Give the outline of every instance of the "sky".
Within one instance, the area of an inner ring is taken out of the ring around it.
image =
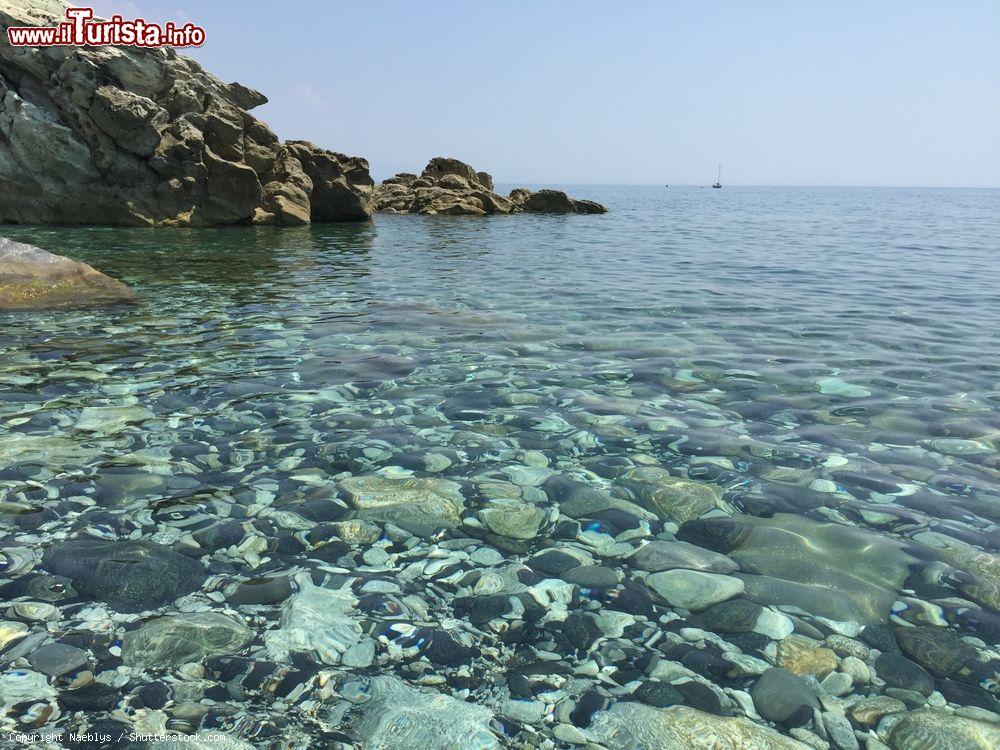
[[[307,139],[330,149],[368,158],[376,180],[401,171],[419,172],[432,156],[454,156],[492,174],[498,182],[536,184],[708,184],[721,161],[723,182],[731,185],[1000,186],[1000,3],[995,0],[771,0],[767,2],[640,0],[508,0],[504,3],[396,0],[285,0],[282,4],[231,0],[94,0],[98,14],[197,23],[206,29],[206,45],[187,52],[220,78],[260,89],[271,101],[254,111],[284,139]]]

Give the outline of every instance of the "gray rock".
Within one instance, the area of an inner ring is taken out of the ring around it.
[[[764,608],[745,599],[736,599],[726,601],[711,607],[691,618],[691,622],[699,627],[721,633],[733,634],[754,632],[758,622],[764,612]]]
[[[641,466],[629,470],[619,480],[618,485],[644,507],[653,512],[660,518],[681,523],[697,518],[708,511],[722,505],[722,489],[716,485],[671,475],[669,471],[656,466]]]
[[[51,676],[59,676],[73,671],[87,664],[87,653],[81,649],[62,643],[53,643],[41,647],[28,657],[28,661],[35,670]]]
[[[884,689],[886,695],[903,703],[909,709],[913,710],[921,708],[927,705],[927,697],[919,691],[889,686]]]
[[[682,528],[678,534],[691,541],[694,535],[714,538],[725,546],[726,554],[739,564],[742,570],[753,571],[756,577],[745,576],[748,596],[759,603],[791,605],[820,616],[866,624],[882,622],[887,618],[902,585],[916,561],[900,541],[868,530],[837,523],[819,522],[804,516],[776,512],[770,519],[751,516],[701,519]]]
[[[814,709],[819,708],[819,702],[803,678],[787,670],[780,668],[771,668],[764,672],[750,689],[750,695],[759,714],[766,719],[789,726],[798,726],[806,723],[812,718]]]
[[[828,695],[839,696],[845,695],[851,689],[853,682],[851,675],[841,672],[832,672],[825,677],[821,682],[823,689]]]
[[[370,638],[365,638],[347,649],[341,657],[341,664],[347,667],[358,668],[367,668],[374,662],[376,650],[375,641]]]
[[[97,406],[84,408],[74,426],[76,430],[110,434],[120,431],[129,425],[139,424],[155,417],[154,413],[144,407],[136,405],[124,405],[122,406]]]
[[[467,187],[476,186],[491,190],[493,185],[492,177],[484,172],[477,172],[470,166],[454,158],[436,157],[431,159],[423,171],[421,176],[425,179],[434,182],[440,182],[450,177],[456,178]]]
[[[830,740],[835,748],[839,750],[859,750],[859,743],[851,725],[845,716],[831,712],[823,712],[822,717],[823,725]]]
[[[253,579],[242,582],[235,586],[227,596],[227,601],[237,606],[248,605],[274,604],[282,602],[290,596],[293,592],[291,581],[288,577],[278,576],[280,577]]]
[[[291,156],[298,160],[303,171],[311,183],[313,191],[308,195],[312,221],[348,221],[369,219],[373,210],[371,191],[374,183],[370,176],[368,162],[360,157],[352,157],[326,150],[305,141],[288,141],[285,145]]]
[[[690,611],[697,612],[739,595],[744,590],[743,582],[737,578],[716,574],[689,570],[677,569],[651,574],[645,580],[646,585],[672,606],[679,607]]]
[[[875,668],[877,675],[889,685],[894,687],[918,692],[924,696],[929,696],[934,689],[934,681],[932,676],[920,666],[899,654],[889,653],[883,653],[875,660]]]
[[[658,572],[671,569],[682,568],[707,572],[728,574],[738,570],[737,564],[726,556],[686,542],[655,540],[638,548],[636,552],[628,558],[628,562],[636,568],[650,572]]]
[[[589,201],[576,200],[569,197],[565,192],[551,189],[543,189],[526,196],[521,204],[522,210],[535,213],[553,213],[562,214],[581,213],[585,214],[594,213],[605,213],[606,209],[599,204]]]
[[[34,702],[52,700],[56,698],[58,692],[50,686],[47,678],[43,673],[27,670],[19,669],[17,670],[8,670],[0,675],[0,709],[5,711],[13,706],[30,701]]]
[[[98,306],[137,302],[134,293],[123,284],[99,272],[87,264],[47,252],[40,248],[0,237],[0,310],[28,310]]]
[[[105,541],[85,539],[60,542],[46,551],[41,565],[49,572],[69,578],[80,595],[129,610],[153,609],[173,600],[199,587],[205,578],[205,572],[201,564],[164,546],[149,541]]]
[[[962,674],[967,665],[977,660],[977,651],[963,641],[957,633],[945,627],[918,626],[898,628],[896,634],[901,650],[908,656],[934,675],[941,677],[954,677]]]
[[[585,588],[607,588],[617,585],[621,579],[621,573],[616,569],[600,565],[583,565],[571,569],[561,574],[561,579]]]
[[[314,661],[324,664],[337,664],[351,648],[362,641],[362,628],[353,615],[355,600],[349,588],[329,589],[312,585],[307,578],[299,581],[299,591],[283,602],[279,627],[264,634],[264,643],[271,658],[278,661],[289,661],[294,653],[307,653]],[[365,646],[352,653],[351,659],[360,662],[368,654]]]

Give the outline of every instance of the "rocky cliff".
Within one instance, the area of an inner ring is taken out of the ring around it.
[[[64,19],[65,5],[54,0],[0,0],[0,219],[0,223],[159,225],[188,226],[242,223],[304,224],[313,221],[364,220],[372,215],[372,182],[365,159],[344,156],[301,141],[284,143],[248,111],[267,101],[263,95],[238,83],[224,83],[172,49],[106,48],[14,48],[5,41],[9,25],[50,25]]]
[[[492,177],[456,159],[437,157],[431,160],[419,176],[411,173],[401,173],[384,181],[374,190],[374,204],[377,212],[464,215],[508,214],[525,212],[546,213],[605,213],[607,209],[599,203],[571,198],[565,192],[547,189],[537,192],[517,187],[506,197],[495,192]]]

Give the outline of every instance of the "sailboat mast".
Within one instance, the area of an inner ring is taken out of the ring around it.
[[[717,182],[721,184],[721,163],[719,164]]]

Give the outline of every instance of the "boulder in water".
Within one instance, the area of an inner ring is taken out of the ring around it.
[[[126,286],[84,263],[50,253],[40,248],[0,237],[0,310],[30,310],[110,305],[136,302],[135,294]]]
[[[125,611],[138,611],[156,608],[200,587],[206,575],[200,563],[165,546],[147,541],[108,541],[93,539],[81,539],[59,542],[45,553],[42,566],[51,573],[71,579],[76,590],[83,596],[110,604]]]
[[[443,693],[424,691],[409,686],[394,676],[377,676],[371,680],[368,690],[370,698],[363,706],[361,716],[354,726],[365,748],[405,750],[490,750],[501,746],[490,726],[493,716],[486,707],[456,699]]]

